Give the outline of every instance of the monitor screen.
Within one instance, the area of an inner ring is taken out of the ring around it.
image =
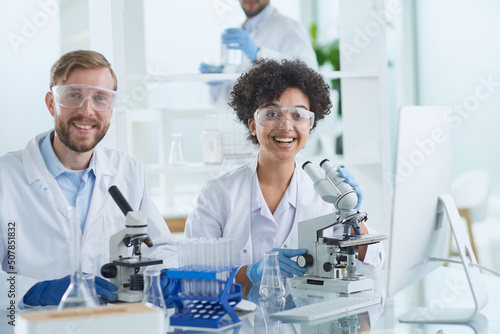
[[[449,192],[451,187],[452,145],[452,129],[451,124],[448,120],[452,111],[451,107],[408,106],[400,108],[396,155],[396,164],[393,177],[394,187],[393,207],[388,264],[388,277],[387,294],[390,298],[442,264],[428,260],[431,257],[447,258],[449,250],[450,230],[446,215],[438,214],[438,196]]]

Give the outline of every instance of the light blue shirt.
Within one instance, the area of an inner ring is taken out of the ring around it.
[[[291,231],[295,218],[297,203],[297,190],[298,184],[296,172],[293,175],[289,185],[279,203],[274,213],[271,213],[262,193],[259,183],[256,171],[252,177],[251,214],[251,232],[253,243],[253,259],[261,259],[266,251],[269,251],[274,248],[281,248]]]
[[[242,29],[249,33],[250,33],[253,31],[267,11],[269,10],[270,6],[268,5],[258,14],[249,19],[244,23]]]
[[[78,206],[80,209],[80,224],[82,235],[84,230],[95,182],[95,156],[93,155],[87,169],[82,171],[69,170],[65,168],[55,154],[51,142],[51,137],[54,132],[52,131],[39,142],[40,149],[42,156],[49,171],[54,177],[70,206]]]

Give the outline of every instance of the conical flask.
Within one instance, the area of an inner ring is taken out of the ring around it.
[[[95,307],[97,306],[87,285],[83,279],[83,275],[81,269],[81,260],[80,256],[81,252],[81,236],[79,206],[71,206],[68,208],[71,239],[69,243],[70,245],[70,257],[72,273],[70,277],[70,283],[58,306],[58,310],[77,307]]]
[[[161,287],[160,282],[160,270],[149,270],[144,273],[144,289],[142,303],[150,303],[163,310],[165,317],[167,314],[167,310],[165,301]]]
[[[280,272],[279,266],[278,251],[271,251],[269,252],[265,252],[263,261],[264,265],[262,277],[259,290],[260,295],[265,298],[276,298],[281,297],[285,295],[285,290],[284,286]]]

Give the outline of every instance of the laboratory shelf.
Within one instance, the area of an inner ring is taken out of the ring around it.
[[[132,81],[141,81],[157,83],[158,82],[182,82],[203,81],[207,82],[216,81],[235,81],[240,77],[242,73],[188,73],[186,74],[167,74],[149,75],[131,74],[127,76],[127,80]],[[378,78],[379,72],[375,70],[366,70],[364,71],[326,71],[320,72],[324,77],[326,79],[353,78]]]
[[[203,162],[195,162],[179,165],[168,165],[170,164],[162,165],[158,164],[152,165],[147,165],[146,168],[148,173],[151,174],[176,173],[189,173],[212,172],[226,172],[241,166],[241,164],[207,164]]]
[[[228,172],[239,167],[248,162],[248,160],[242,159],[243,161],[239,163],[205,164],[204,162],[196,162],[179,165],[162,165],[160,164],[148,165],[146,167],[148,174],[188,173],[215,172]],[[370,157],[358,159],[346,159],[342,156],[337,155],[333,157],[323,156],[313,156],[306,158],[314,163],[318,163],[327,157],[335,166],[346,165],[366,165],[379,164],[381,160],[379,157]]]

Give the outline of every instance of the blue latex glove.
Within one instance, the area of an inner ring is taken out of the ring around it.
[[[251,61],[255,61],[257,57],[257,53],[259,48],[255,43],[249,33],[244,30],[237,28],[230,28],[226,29],[221,38],[223,43],[230,49],[238,49],[242,51]]]
[[[207,73],[222,73],[224,66],[222,65],[213,65],[202,62],[200,65],[199,69],[200,73],[206,74]],[[208,81],[205,83],[211,86],[217,86],[221,85],[222,82],[218,81]]]
[[[37,306],[58,305],[69,286],[70,282],[70,277],[69,275],[59,279],[39,282],[32,287],[24,296],[24,304],[32,306]],[[118,297],[112,292],[117,291],[117,287],[113,284],[101,278],[96,276],[95,281],[96,290],[98,295],[110,301],[115,301]],[[105,303],[100,298],[100,303],[103,304]]]
[[[358,197],[358,201],[356,206],[355,207],[356,210],[359,210],[360,207],[363,199],[363,196],[362,191],[358,183],[354,177],[347,169],[340,167],[337,170],[337,171],[341,177],[345,179],[345,180],[356,192]]]
[[[99,297],[99,301],[101,305],[106,304],[102,298],[103,298],[109,301],[115,301],[117,300],[117,296],[112,292],[116,292],[118,289],[115,285],[104,279],[98,276],[95,276],[95,286],[97,294]]]
[[[286,277],[291,278],[295,275],[302,276],[308,269],[299,267],[296,261],[290,259],[302,254],[308,253],[306,249],[287,249],[275,248],[271,250],[280,252],[278,256],[280,271],[282,276]],[[250,280],[253,284],[261,282],[264,266],[263,259],[255,263],[247,265],[247,275]]]
[[[171,308],[175,307],[175,305],[171,299],[169,298],[175,286],[175,280],[167,278],[167,269],[162,269],[160,275],[160,284],[167,308]]]
[[[209,64],[202,62],[200,65],[199,69],[200,73],[204,73],[202,74],[209,73],[222,73],[223,69],[223,65],[215,65]]]

